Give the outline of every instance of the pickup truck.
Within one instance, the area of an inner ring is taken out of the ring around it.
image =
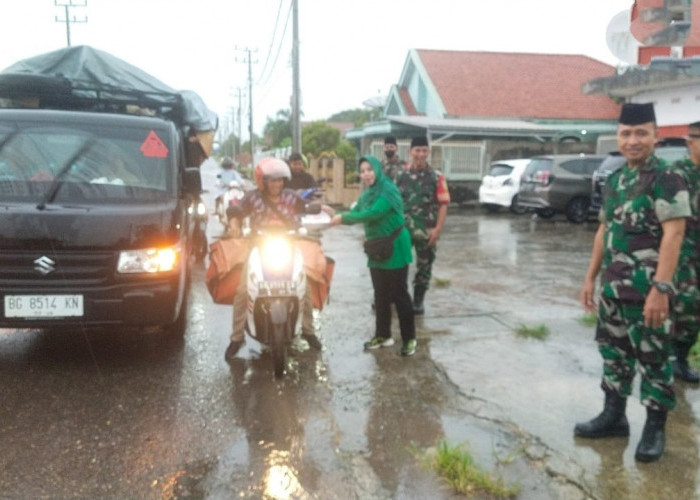
[[[194,222],[192,209],[201,193],[201,178],[197,162],[207,157],[206,146],[198,138],[199,131],[187,121],[183,96],[163,85],[159,90],[114,86],[106,80],[120,70],[128,76],[138,70],[107,54],[84,46],[54,52],[17,64],[0,73],[0,283],[0,328],[103,327],[162,327],[174,335],[182,335],[185,329]],[[81,74],[69,76],[44,73],[41,68],[73,55],[89,62],[94,74],[95,58],[109,63],[111,73],[99,81],[90,81]]]

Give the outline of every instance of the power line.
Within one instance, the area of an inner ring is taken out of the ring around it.
[[[277,13],[274,27],[271,40],[268,49],[267,55],[261,71],[259,80],[261,80],[263,75],[265,74],[272,50],[277,33],[277,29],[279,24],[279,20],[282,7],[283,0],[280,0]]]
[[[293,4],[292,2],[288,11],[284,27],[282,36],[280,37],[280,41],[274,61],[272,66],[269,72],[267,77],[263,83],[259,81],[259,85],[266,85],[274,71],[276,67],[279,55],[281,51],[284,38],[286,34],[287,28],[292,11]]]

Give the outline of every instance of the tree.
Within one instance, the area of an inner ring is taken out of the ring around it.
[[[278,111],[274,120],[269,117],[263,131],[264,141],[267,148],[275,148],[284,147],[283,145],[288,138],[288,143],[291,143],[291,130],[290,111],[282,109]]]
[[[317,157],[324,152],[334,152],[340,141],[340,131],[333,127],[329,126],[323,121],[316,121],[304,127],[302,131],[302,151],[306,154],[310,154]]]
[[[380,108],[363,109],[359,108],[355,109],[352,109],[341,111],[330,116],[327,121],[351,122],[356,126],[360,126],[365,123],[377,120],[382,112]]]

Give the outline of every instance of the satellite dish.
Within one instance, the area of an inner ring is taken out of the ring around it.
[[[606,35],[607,46],[614,56],[624,63],[635,65],[638,61],[638,50],[641,45],[634,37],[630,30],[630,9],[617,13],[611,20],[607,28]]]
[[[383,108],[387,100],[387,96],[378,95],[365,100],[362,103],[363,105],[370,108]]]

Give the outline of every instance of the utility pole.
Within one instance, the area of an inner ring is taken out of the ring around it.
[[[300,115],[300,87],[299,64],[299,37],[298,14],[298,0],[292,0],[293,18],[293,38],[292,55],[293,77],[293,87],[291,107],[291,119],[292,151],[302,153],[301,138]]]
[[[250,145],[251,162],[254,162],[254,139],[253,116],[253,94],[252,89],[253,85],[252,70],[252,49],[248,48],[243,49],[247,57],[242,61],[236,60],[236,62],[243,62],[248,64],[248,87],[249,109],[249,123]]]
[[[70,28],[70,23],[87,23],[87,16],[85,16],[83,20],[79,20],[74,16],[70,20],[70,14],[69,9],[72,7],[87,7],[87,0],[83,0],[83,3],[73,3],[73,0],[68,0],[68,3],[59,3],[58,0],[54,0],[55,6],[60,7],[64,7],[65,11],[65,19],[59,19],[58,16],[55,16],[55,22],[65,22],[66,28],[67,47],[71,47]]]

